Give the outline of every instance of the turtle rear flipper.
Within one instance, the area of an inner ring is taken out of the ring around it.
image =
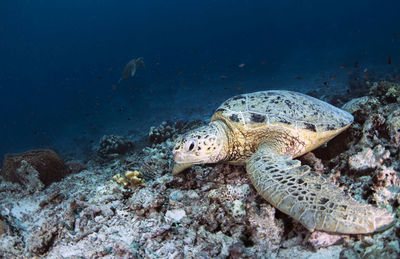
[[[370,233],[383,230],[391,226],[395,217],[386,211],[368,204],[361,203],[350,197],[345,195],[342,190],[314,172],[310,171],[310,166],[302,166],[299,160],[290,160],[291,156],[278,155],[272,152],[268,146],[264,145],[248,160],[246,168],[252,182],[259,194],[279,210],[297,220],[310,231],[317,230],[347,234],[359,234]]]

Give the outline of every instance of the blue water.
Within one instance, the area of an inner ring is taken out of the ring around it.
[[[146,135],[150,126],[157,125],[164,120],[207,118],[223,100],[238,93],[270,89],[290,89],[304,92],[325,87],[327,79],[332,93],[348,87],[349,72],[366,68],[377,73],[397,73],[400,60],[400,1],[330,1],[310,0],[288,1],[237,1],[231,0],[207,1],[159,1],[51,0],[3,0],[0,4],[0,138],[0,157],[8,152],[19,152],[34,148],[50,147],[67,156],[81,156],[88,153],[104,134],[130,135],[133,139]],[[134,57],[143,57],[146,67],[138,69],[135,77],[118,83],[125,64]]]

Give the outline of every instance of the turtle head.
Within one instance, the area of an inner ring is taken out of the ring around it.
[[[192,166],[192,165],[206,163],[215,163],[220,161],[226,157],[226,152],[227,138],[222,126],[215,122],[210,124],[185,133],[176,139],[173,151],[174,159],[176,164],[173,170],[174,175],[179,173],[185,169]]]

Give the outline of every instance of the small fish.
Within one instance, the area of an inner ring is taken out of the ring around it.
[[[298,80],[301,80],[303,78],[300,76],[296,76],[297,81]]]
[[[355,61],[354,66],[354,68],[358,68],[359,66],[359,62],[357,61]]]
[[[343,70],[343,69],[347,68],[345,66],[341,65],[339,68]]]
[[[348,72],[350,74],[351,74],[355,71],[350,69]]]
[[[261,61],[262,66],[263,65],[267,63],[265,61]]]
[[[113,84],[112,86],[112,90],[116,90],[117,89],[117,85]]]
[[[242,91],[243,89],[243,87],[239,87],[237,86],[234,88],[238,91]]]
[[[136,72],[137,67],[141,66],[145,68],[143,57],[138,57],[140,58],[135,58],[129,61],[126,65],[123,71],[122,77],[120,78],[119,82],[127,79],[130,77],[134,77]]]
[[[388,64],[391,65],[392,63],[391,56],[388,56]]]
[[[337,76],[335,75],[331,75],[330,78],[331,80],[336,79]]]
[[[239,68],[243,68],[247,65],[244,63],[242,63],[238,65]]]
[[[363,73],[368,73],[368,68],[364,68]]]
[[[220,76],[221,80],[227,79],[229,77],[226,75],[222,75]]]
[[[326,86],[328,86],[328,82],[327,83],[326,81],[322,83]]]

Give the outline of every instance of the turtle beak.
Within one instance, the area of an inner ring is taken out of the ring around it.
[[[175,149],[172,151],[174,159],[173,166],[172,174],[175,175],[179,174],[180,173],[186,169],[194,165],[195,164],[189,163],[179,163],[175,161],[179,161],[183,160],[182,156],[182,152],[179,152],[179,150],[175,150]]]
[[[176,161],[176,157],[177,158],[179,152],[178,151],[174,149],[172,152],[174,161]]]
[[[189,163],[184,163],[182,164],[174,162],[174,166],[172,171],[172,175],[176,175],[180,173],[186,169],[194,165],[195,164]]]

